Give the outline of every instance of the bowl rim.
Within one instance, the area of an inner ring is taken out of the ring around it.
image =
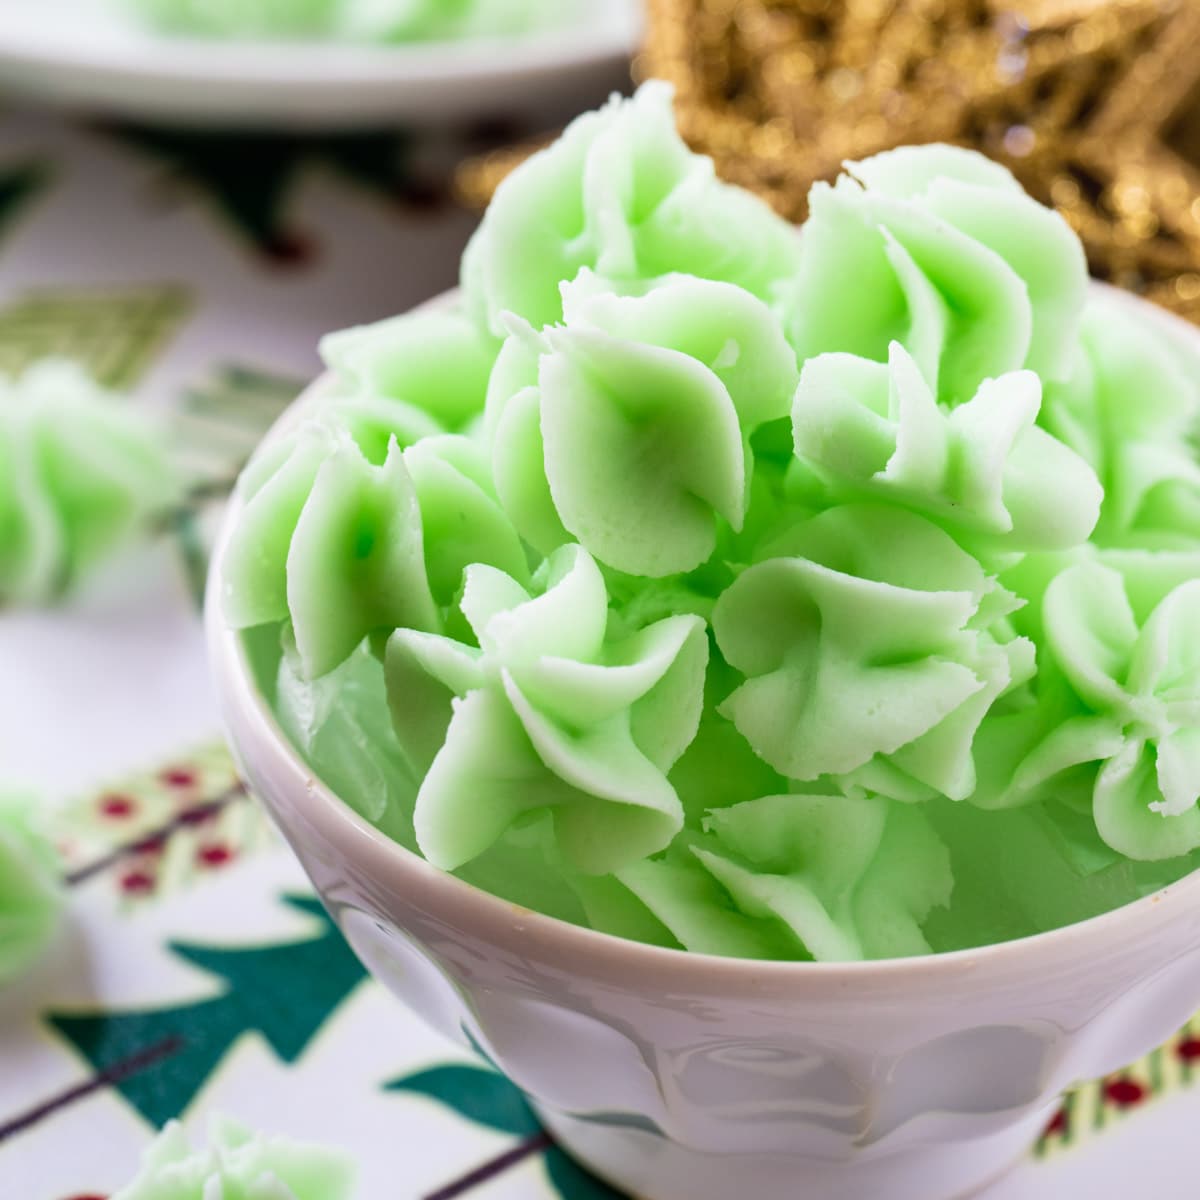
[[[790,991],[812,984],[836,994],[849,987],[937,983],[988,969],[1000,974],[1056,973],[1069,961],[1112,953],[1117,943],[1145,941],[1150,926],[1200,913],[1200,868],[1152,894],[1087,919],[1033,935],[972,948],[900,958],[823,962],[735,958],[648,944],[606,933],[514,904],[437,868],[369,823],[320,779],[291,744],[252,677],[241,632],[226,625],[220,614],[224,555],[242,504],[240,489],[235,489],[222,519],[211,562],[204,609],[209,656],[229,740],[238,754],[259,759],[266,755],[288,779],[290,795],[310,826],[318,827],[345,854],[372,858],[373,877],[404,877],[421,896],[425,911],[451,910],[490,939],[504,941],[519,952],[522,939],[559,959],[586,963],[591,974],[609,970],[623,979],[654,976],[663,986],[691,992],[738,991],[759,994],[772,987]],[[1159,321],[1172,337],[1200,347],[1200,329],[1139,297],[1093,280],[1088,290],[1109,294],[1138,313]],[[333,374],[325,371],[288,407],[262,439],[263,446],[283,435],[305,407],[329,388]],[[459,292],[453,288],[410,311],[452,306]],[[236,719],[247,735],[238,739],[232,727]],[[247,756],[244,744],[252,741],[256,749]]]

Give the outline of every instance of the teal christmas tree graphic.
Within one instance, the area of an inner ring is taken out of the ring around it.
[[[343,177],[371,192],[390,199],[425,199],[426,188],[414,175],[411,139],[403,134],[389,132],[305,138],[260,134],[215,133],[201,130],[161,130],[128,125],[116,130],[117,137],[163,162],[165,185],[178,184],[203,198],[218,215],[264,257],[281,264],[303,264],[312,256],[315,246],[290,226],[289,202],[294,188],[304,171],[315,164],[330,166]]]
[[[486,1068],[462,1064],[449,1064],[434,1067],[389,1083],[386,1090],[416,1094],[437,1102],[466,1119],[498,1133],[511,1135],[533,1152],[541,1152],[548,1179],[562,1200],[621,1200],[621,1195],[588,1173],[542,1134],[540,1124],[521,1091],[501,1074]]]
[[[141,1011],[49,1015],[50,1025],[68,1040],[99,1074],[166,1041],[178,1039],[178,1050],[154,1069],[135,1073],[114,1084],[125,1100],[156,1128],[187,1110],[188,1106],[239,1038],[252,1031],[261,1034],[279,1057],[290,1064],[297,1060],[331,1014],[364,978],[364,969],[314,898],[285,896],[286,904],[321,921],[321,932],[314,938],[277,945],[227,948],[171,943],[169,949],[178,957],[225,982],[220,994],[187,1005]]]
[[[44,168],[36,164],[25,164],[20,166],[0,168],[0,234],[4,231],[20,210],[45,183],[48,173]]]

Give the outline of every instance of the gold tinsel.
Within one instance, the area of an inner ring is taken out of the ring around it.
[[[722,176],[756,191],[792,220],[803,220],[807,193],[814,180],[833,178],[843,162],[906,143],[948,141],[973,146],[1008,165],[1035,196],[1056,206],[1085,242],[1093,274],[1134,289],[1200,322],[1200,0],[649,0],[649,34],[635,73],[673,81],[681,130],[692,147],[713,157]],[[472,201],[484,202],[501,178],[530,151],[527,147],[475,162],[460,176],[460,187]]]
[[[650,0],[650,35],[638,70],[670,79],[677,86],[680,127],[693,147],[714,157],[723,176],[763,194],[783,214],[800,221],[812,182],[835,175],[841,163],[905,143],[945,140],[976,147],[1010,166],[1033,195],[1056,206],[1084,239],[1094,274],[1143,292],[1173,309],[1200,321],[1200,0],[786,0]]]

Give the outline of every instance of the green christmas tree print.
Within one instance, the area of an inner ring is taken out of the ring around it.
[[[379,195],[394,199],[415,198],[420,188],[412,168],[411,141],[402,134],[387,132],[302,139],[268,134],[236,134],[201,131],[168,131],[129,125],[115,130],[119,138],[164,162],[166,183],[177,182],[200,196],[263,256],[278,263],[304,263],[315,248],[289,226],[288,204],[293,189],[302,172],[315,164],[330,165],[341,175]]]
[[[462,1117],[486,1128],[527,1141],[538,1138],[541,1133],[540,1123],[521,1091],[502,1075],[490,1069],[460,1064],[448,1064],[434,1067],[388,1083],[385,1090],[424,1096],[450,1109]],[[547,1177],[561,1200],[621,1200],[620,1194],[587,1172],[558,1147],[552,1144],[543,1147],[539,1144]]]
[[[295,1063],[325,1022],[364,977],[366,973],[316,899],[288,895],[286,904],[321,921],[321,931],[315,938],[278,945],[230,949],[171,942],[169,949],[182,959],[224,980],[226,986],[219,995],[188,1005],[142,1011],[49,1015],[49,1023],[100,1073],[170,1038],[181,1038],[179,1050],[156,1068],[132,1075],[114,1085],[127,1102],[157,1128],[185,1111],[239,1037],[257,1030],[285,1062]]]
[[[4,233],[18,212],[43,186],[48,176],[48,171],[38,164],[26,164],[17,167],[0,169],[0,236]]]
[[[98,383],[123,391],[135,385],[191,311],[191,297],[185,289],[169,285],[150,285],[112,290],[40,290],[27,293],[0,309],[0,374],[18,374],[35,361],[48,357],[66,357],[79,363]]]

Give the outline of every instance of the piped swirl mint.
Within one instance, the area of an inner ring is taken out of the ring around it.
[[[162,430],[145,414],[130,407],[126,399],[102,389],[77,366],[67,361],[47,360],[30,367],[18,380],[0,379],[0,604],[45,602],[73,588],[90,569],[141,530],[159,512],[177,500],[180,491]]]
[[[422,852],[437,865],[451,870],[481,854],[521,815],[550,807],[559,844],[568,858],[583,870],[600,874],[666,848],[683,823],[682,806],[666,774],[695,735],[700,716],[708,648],[702,621],[690,616],[667,618],[624,638],[607,639],[607,602],[603,576],[582,547],[566,546],[554,553],[534,577],[535,596],[507,574],[479,563],[467,569],[460,606],[478,646],[411,630],[398,630],[387,643],[386,674],[396,728],[415,765],[425,770],[415,809],[416,836]]]
[[[1200,856],[1200,469],[1194,449],[1200,357],[1192,340],[1087,287],[1081,248],[1066,226],[986,158],[946,147],[908,147],[853,166],[833,187],[818,186],[801,236],[687,150],[676,134],[663,84],[581,119],[505,182],[465,255],[460,301],[327,339],[330,377],[248,468],[223,563],[226,618],[247,631],[262,686],[301,753],[359,814],[437,866],[520,904],[610,933],[698,953],[824,961],[930,953],[1046,929],[1131,901],[1184,874]]]
[[[112,1200],[351,1200],[356,1172],[351,1160],[341,1152],[280,1137],[269,1137],[254,1133],[229,1117],[217,1116],[210,1119],[208,1148],[193,1149],[180,1123],[172,1121],[144,1153],[141,1167],[134,1180],[116,1193]]]
[[[824,354],[806,362],[792,412],[797,457],[833,494],[876,497],[923,512],[964,538],[979,536],[996,548],[1022,550],[1072,547],[1086,540],[1098,521],[1103,491],[1087,461],[1035,423],[1041,407],[1041,381],[1032,370],[1015,371],[984,381],[973,395],[956,405],[940,405],[910,353],[893,341],[886,365],[844,354]]]
[[[990,586],[982,567],[940,529],[918,517],[878,506],[852,506],[829,510],[794,530],[784,555],[750,566],[719,599],[711,622],[724,660],[747,678],[719,707],[765,761],[790,779],[809,782],[827,775],[848,775],[882,757],[922,783],[957,799],[966,799],[976,787],[970,747],[976,730],[996,697],[1032,673],[1033,645],[1021,638],[1001,646],[989,631],[975,627]]]
[[[949,856],[919,807],[892,803],[877,797],[798,793],[765,796],[712,812],[702,833],[675,854],[617,871],[616,878],[636,903],[636,909],[619,892],[587,890],[588,914],[600,925],[624,919],[627,931],[636,931],[640,913],[646,936],[659,925],[673,943],[692,951],[739,957],[831,961],[910,956],[930,951],[920,927],[932,909],[947,903],[953,887]]]
[[[504,333],[503,313],[513,313],[539,329],[563,316],[560,284],[574,280],[584,267],[626,286],[676,273],[735,284],[766,301],[797,268],[798,246],[794,229],[749,193],[718,180],[710,159],[692,153],[679,136],[672,116],[670,87],[654,80],[643,86],[632,100],[613,99],[604,109],[577,118],[554,145],[536,154],[501,184],[463,259],[462,284],[467,306],[483,325]]]
[[[1178,337],[1168,338],[1109,297],[1096,297],[1086,311],[1072,371],[1067,380],[1049,386],[1041,418],[1047,429],[1086,460],[1095,470],[1104,487],[1104,500],[1095,541],[1109,545],[1183,550],[1194,549],[1200,536],[1200,463],[1197,458],[1197,409],[1200,404],[1200,379],[1193,357]]]
[[[1045,380],[1066,375],[1084,301],[1087,270],[1079,241],[1059,216],[1030,199],[1006,170],[976,153],[946,146],[904,147],[849,166],[834,186],[819,184],[813,189],[800,264],[787,289],[789,333],[802,360],[835,350],[885,362],[893,340],[909,352],[940,399],[958,404],[972,397],[984,381],[1028,366]]]
[[[1044,594],[1046,647],[1077,705],[1076,713],[1050,730],[1017,767],[1013,786],[1019,791],[1049,790],[1059,776],[1094,763],[1093,808],[1098,831],[1110,846],[1131,858],[1153,860],[1186,854],[1200,845],[1200,639],[1200,579],[1189,580],[1170,591],[1144,620],[1139,623],[1120,572],[1099,563],[1081,563],[1058,574]]]
[[[659,577],[692,570],[713,556],[720,526],[739,531],[745,518],[753,460],[748,442],[759,425],[785,417],[797,380],[794,355],[766,304],[733,285],[685,276],[670,276],[633,295],[620,295],[587,271],[563,288],[564,322],[540,332],[517,325],[509,358],[523,357],[527,385],[508,398],[494,388],[489,398],[497,486],[517,529],[536,547],[553,546],[567,532],[604,563],[627,574]]]

